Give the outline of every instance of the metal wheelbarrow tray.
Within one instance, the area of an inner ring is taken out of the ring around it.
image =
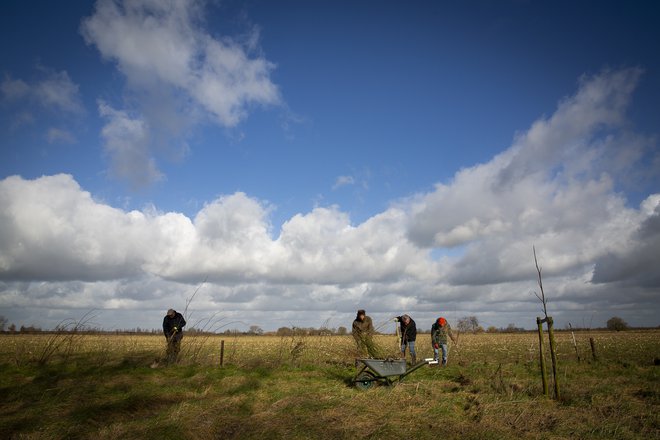
[[[409,374],[425,365],[429,364],[438,363],[432,359],[425,359],[407,369],[406,359],[357,359],[356,364],[363,363],[362,367],[355,376],[352,381],[358,389],[368,389],[377,383],[391,384],[396,380],[400,381]]]

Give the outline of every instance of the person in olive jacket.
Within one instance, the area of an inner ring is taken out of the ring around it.
[[[180,345],[183,334],[183,327],[187,324],[182,314],[177,312],[173,309],[169,309],[163,320],[163,331],[167,341],[167,362],[170,363],[176,362],[180,349]]]
[[[406,347],[408,347],[411,357],[411,363],[416,364],[416,353],[415,349],[416,333],[416,323],[409,315],[405,314],[394,319],[394,320],[400,323],[401,337],[401,348],[402,358],[405,358]]]
[[[448,336],[456,344],[457,340],[453,334],[450,326],[444,317],[439,317],[431,328],[431,336],[434,353],[435,362],[439,360],[439,350],[442,349],[442,366],[447,366],[448,350]]]
[[[359,354],[361,355],[368,354],[373,357],[374,345],[372,337],[374,333],[374,329],[372,319],[367,315],[365,309],[359,309],[357,313],[356,317],[352,324],[352,334],[355,340]]]

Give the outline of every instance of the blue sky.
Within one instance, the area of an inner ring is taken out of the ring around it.
[[[210,312],[270,329],[285,326],[348,325],[355,308],[371,309],[377,320],[405,311],[431,323],[435,315],[477,315],[485,325],[531,327],[537,311],[531,246],[536,245],[556,300],[555,321],[600,325],[616,314],[636,325],[657,325],[659,279],[651,262],[659,256],[658,99],[660,95],[657,13],[650,2],[414,2],[205,2],[190,0],[151,4],[147,1],[49,2],[4,2],[0,22],[3,43],[0,100],[0,171],[4,216],[0,232],[0,311],[12,321],[48,326],[91,309],[99,310],[100,327],[132,327],[138,316],[151,316],[142,327],[157,327],[163,309],[182,308],[186,294],[208,277],[193,307],[199,317]]]

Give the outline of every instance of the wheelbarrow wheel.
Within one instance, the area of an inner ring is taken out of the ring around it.
[[[370,372],[365,371],[358,376],[355,381],[355,385],[358,389],[363,390],[367,390],[373,387],[376,383],[375,375]]]

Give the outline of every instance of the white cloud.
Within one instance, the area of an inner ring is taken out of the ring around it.
[[[341,175],[343,176],[338,176],[332,188],[334,190],[339,188],[343,186],[351,185],[355,184],[355,178],[349,175]]]
[[[608,253],[600,256],[596,261],[593,277],[594,283],[617,283],[654,288],[660,288],[660,273],[657,269],[657,264],[660,259],[660,194],[656,194],[649,197],[642,203],[639,216],[640,220],[637,228],[632,233],[629,239],[617,247],[610,249]]]
[[[220,124],[231,127],[239,123],[246,115],[249,104],[280,104],[279,89],[270,81],[270,72],[274,66],[261,56],[250,56],[251,45],[246,45],[227,37],[216,39],[203,29],[201,17],[204,4],[198,1],[125,1],[99,0],[93,15],[82,22],[81,31],[87,43],[95,45],[105,58],[115,61],[132,86],[141,89],[153,87],[154,82],[182,91],[197,105],[213,115]],[[253,33],[258,36],[256,28]]]
[[[210,119],[225,127],[234,127],[246,118],[253,105],[278,105],[282,103],[278,88],[269,78],[274,66],[255,50],[259,32],[255,28],[245,43],[226,37],[218,38],[210,34],[203,26],[205,2],[194,0],[169,0],[165,1],[137,0],[132,1],[110,0],[97,0],[93,14],[82,21],[81,32],[86,42],[96,47],[104,58],[114,62],[127,79],[132,100],[138,107],[132,112],[145,122],[143,129],[150,140],[146,146],[141,140],[133,147],[136,151],[132,159],[145,161],[136,167],[152,171],[146,182],[153,181],[155,167],[153,153],[166,147],[177,151],[179,156],[187,151],[187,128],[201,120]],[[125,139],[120,150],[125,155],[131,147],[130,139]],[[130,172],[122,174],[134,184],[140,175]],[[123,162],[123,158],[112,157],[113,161]],[[152,154],[145,154],[146,147]],[[115,149],[108,149],[114,155]]]
[[[101,280],[127,277],[140,272],[141,265],[145,258],[144,240],[151,236],[145,216],[137,212],[127,213],[94,201],[89,193],[83,191],[71,177],[66,175],[56,175],[28,181],[16,176],[5,178],[0,184],[0,201],[4,209],[0,212],[2,226],[0,230],[0,278],[18,280]]]
[[[426,260],[426,253],[405,241],[404,212],[393,209],[381,214],[358,226],[351,226],[347,215],[334,208],[317,208],[305,215],[298,214],[284,224],[278,238],[272,238],[268,217],[271,207],[242,193],[224,196],[207,205],[192,219],[177,213],[125,212],[94,201],[69,175],[57,175],[30,181],[17,177],[6,178],[0,185],[1,202],[6,206],[1,237],[0,278],[12,279],[70,280],[104,278],[107,273],[122,279],[138,272],[183,281],[199,280],[208,276],[210,280],[235,283],[248,282],[323,283],[327,284],[392,279],[402,276],[425,277],[432,273],[433,263]],[[56,265],[45,262],[54,255],[61,255]]]
[[[465,255],[456,265],[450,277],[452,283],[489,284],[521,279],[528,276],[526,267],[520,264],[529,260],[533,243],[545,257],[547,274],[563,273],[593,264],[595,258],[620,247],[629,240],[631,232],[639,225],[639,214],[633,209],[626,207],[625,200],[614,188],[623,170],[639,165],[640,153],[624,154],[634,136],[625,131],[625,111],[640,73],[636,68],[613,72],[607,72],[581,81],[579,90],[574,96],[564,99],[550,118],[537,120],[528,131],[517,136],[512,146],[489,162],[458,172],[451,183],[437,186],[433,193],[422,195],[416,200],[409,231],[411,239],[423,247],[447,247],[468,245]],[[649,148],[650,144],[639,141],[631,144],[634,150]],[[618,162],[606,160],[613,152],[617,154]]]
[[[99,114],[106,119],[106,123],[102,130],[101,134],[105,142],[105,150],[110,157],[112,163],[111,170],[114,176],[128,181],[135,188],[142,187],[162,179],[164,175],[156,168],[155,159],[150,155],[149,144],[149,132],[147,123],[143,119],[131,117],[127,112],[114,109],[102,101],[99,101]]]

